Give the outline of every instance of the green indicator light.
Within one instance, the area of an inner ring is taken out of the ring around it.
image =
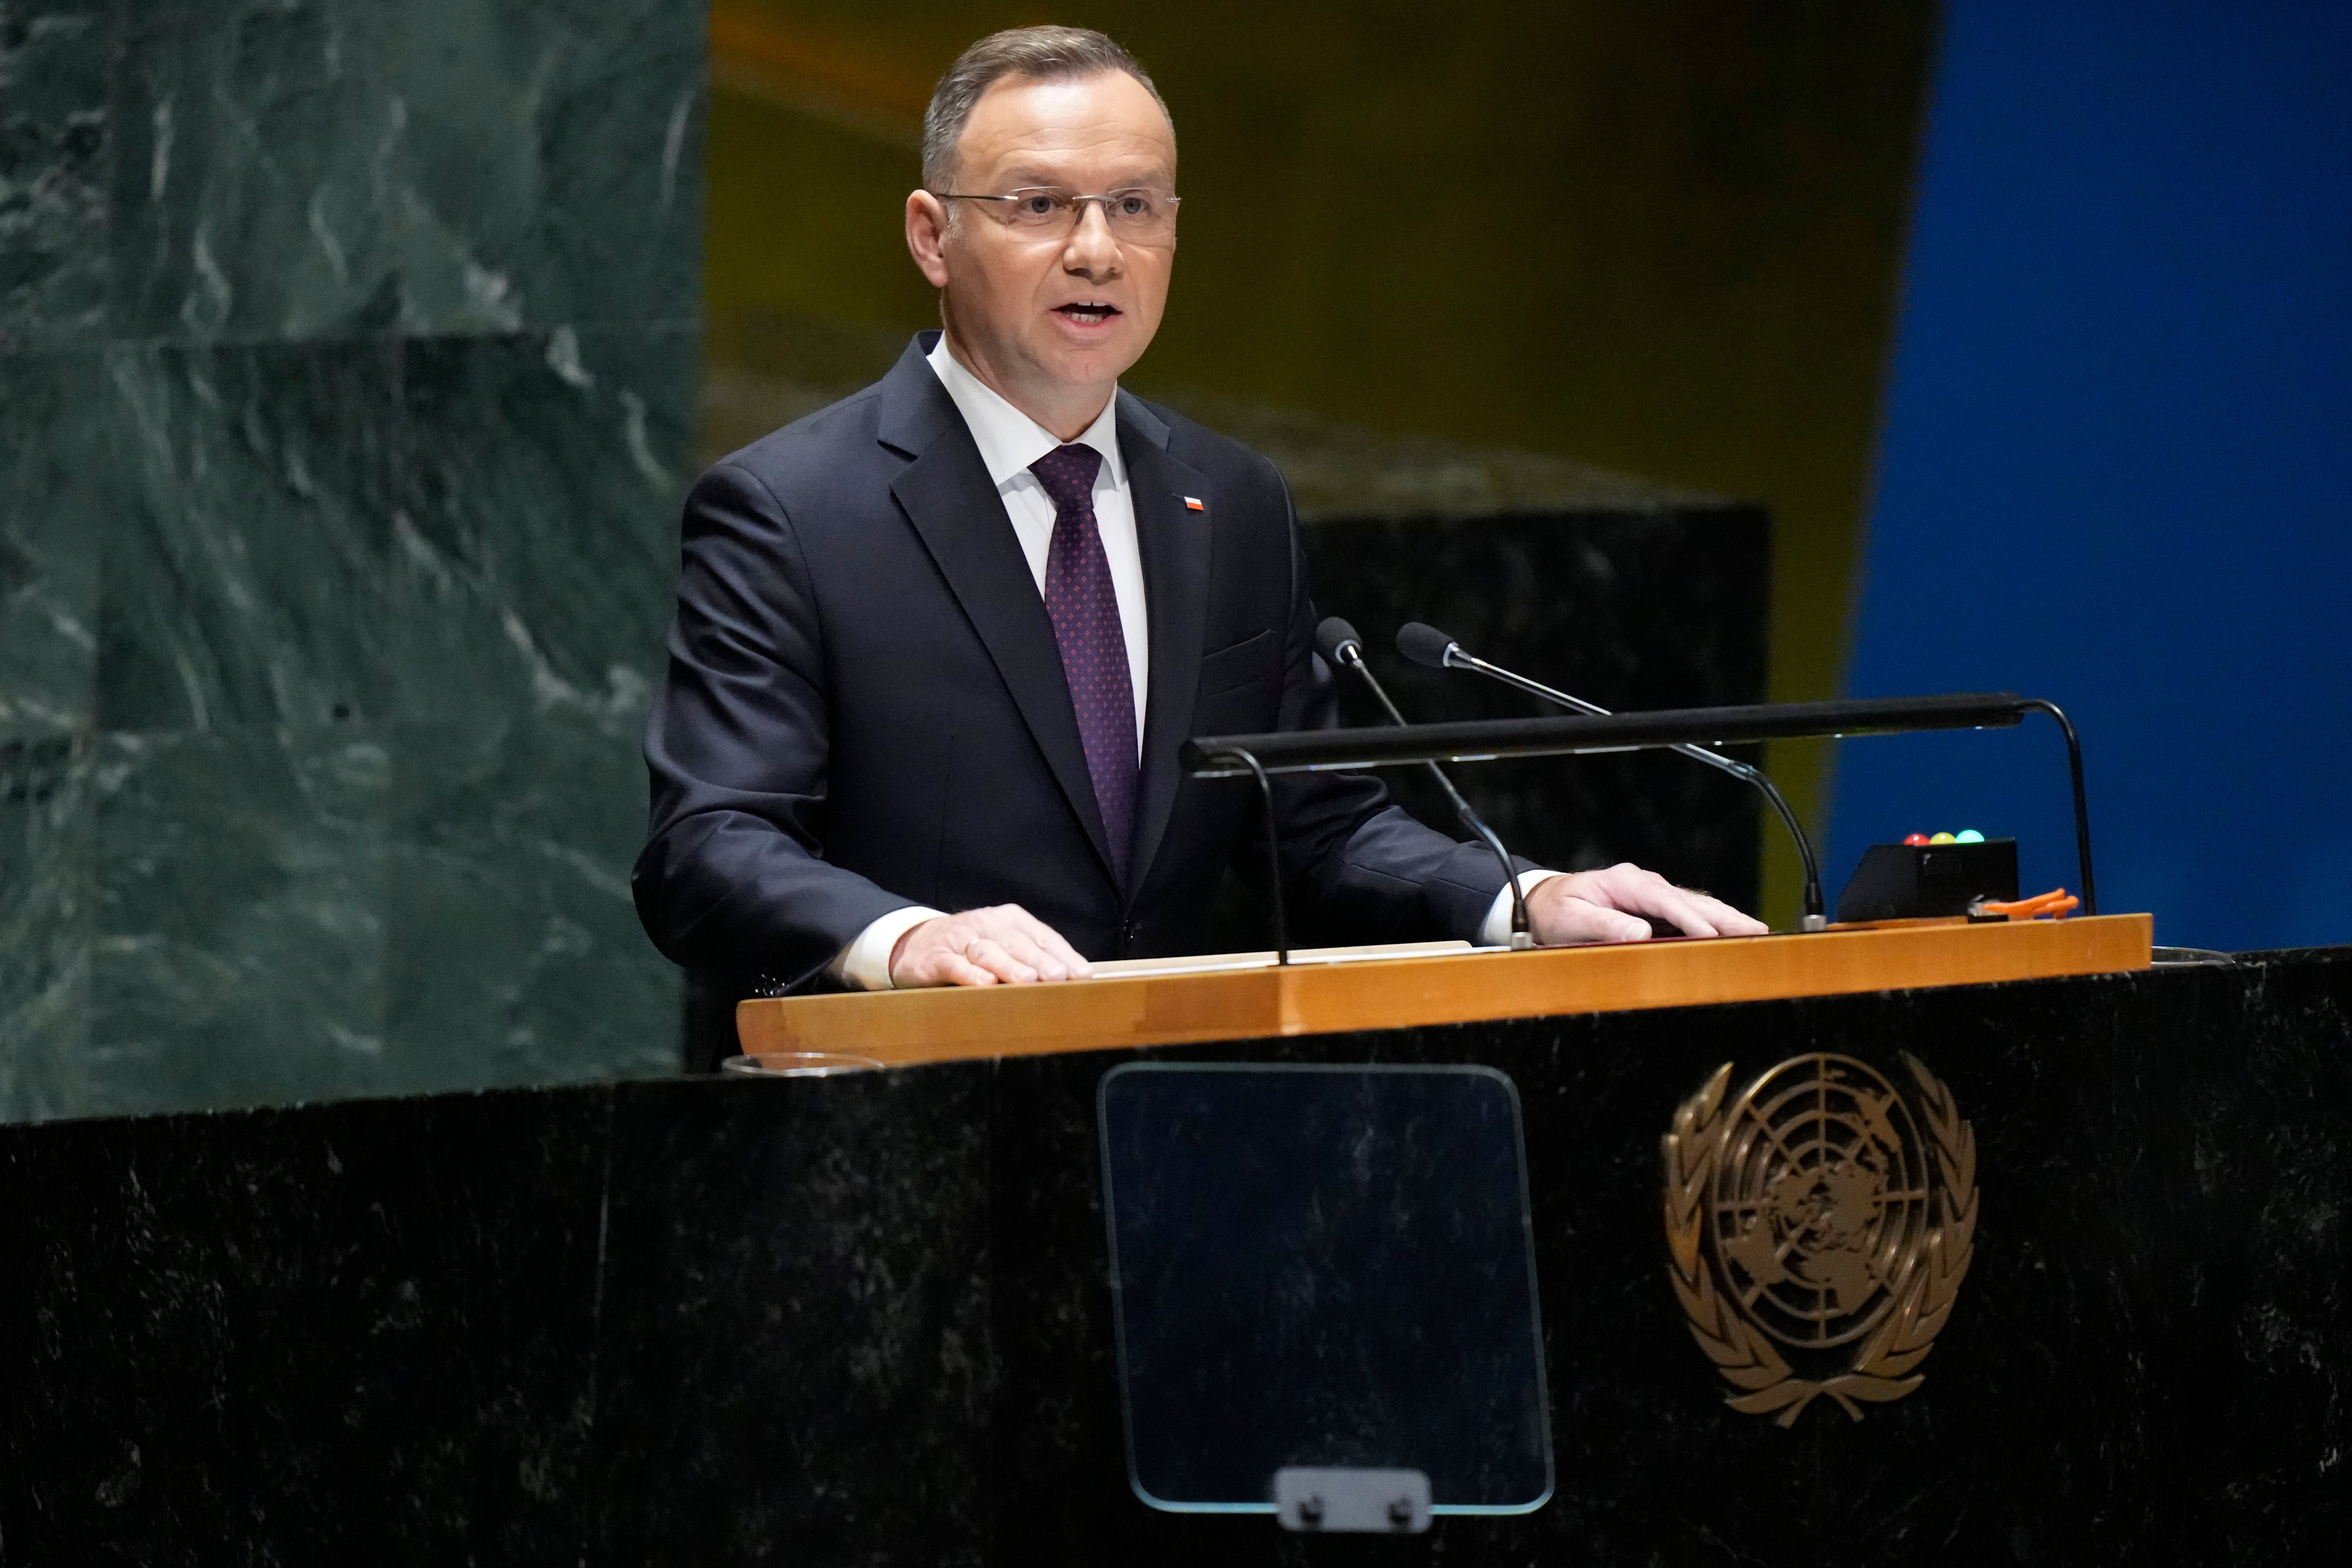
[[[1984,835],[1974,829],[1967,829],[1959,832],[1955,837],[1955,842],[1968,844],[1981,843],[1985,841]]]

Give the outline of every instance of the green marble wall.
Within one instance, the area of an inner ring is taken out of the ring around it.
[[[19,1120],[543,1081],[667,1069],[676,1060],[677,981],[638,931],[625,882],[643,824],[637,738],[667,615],[678,494],[690,473],[705,80],[703,10],[693,0],[0,0],[0,1118]]]

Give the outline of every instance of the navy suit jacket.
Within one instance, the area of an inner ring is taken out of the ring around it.
[[[1192,734],[1249,732],[1335,723],[1330,673],[1312,650],[1315,623],[1287,487],[1266,458],[1180,416],[1120,393],[1117,426],[1135,510],[1152,647],[1129,883],[1115,878],[1051,624],[1003,503],[956,406],[924,360],[937,334],[922,333],[881,382],[724,458],[698,479],[685,507],[681,576],[666,683],[648,720],[651,832],[632,879],[644,926],[665,954],[743,996],[824,984],[826,964],[874,919],[911,903],[951,910],[1019,903],[1092,959],[1199,952],[1218,879],[1237,856],[1265,857],[1255,784],[1180,777],[1177,749]],[[1504,880],[1489,853],[1414,823],[1370,775],[1303,774],[1275,781],[1286,886],[1318,931],[1361,942],[1473,936]]]

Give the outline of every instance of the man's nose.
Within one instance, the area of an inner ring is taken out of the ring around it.
[[[1109,230],[1101,203],[1087,202],[1079,204],[1076,224],[1065,248],[1064,264],[1066,269],[1098,280],[1117,271],[1120,248]]]

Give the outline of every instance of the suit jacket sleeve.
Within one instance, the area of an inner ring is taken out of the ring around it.
[[[1385,786],[1371,773],[1308,773],[1274,777],[1286,885],[1302,894],[1314,916],[1313,928],[1341,942],[1449,939],[1475,942],[1505,879],[1502,867],[1484,843],[1461,841],[1424,825],[1391,802]],[[1287,629],[1279,727],[1286,730],[1339,728],[1335,675],[1315,650],[1316,609],[1312,602],[1295,511],[1285,485],[1284,499],[1289,525],[1293,593]],[[1517,869],[1534,869],[1533,863],[1518,859]]]
[[[648,718],[645,749],[652,784],[649,839],[632,874],[633,891],[644,926],[671,960],[766,991],[806,982],[877,917],[914,902],[822,858],[819,827],[827,793],[828,732],[824,644],[809,569],[784,510],[756,475],[728,463],[704,475],[686,502],[677,617],[670,635],[667,680]]]

